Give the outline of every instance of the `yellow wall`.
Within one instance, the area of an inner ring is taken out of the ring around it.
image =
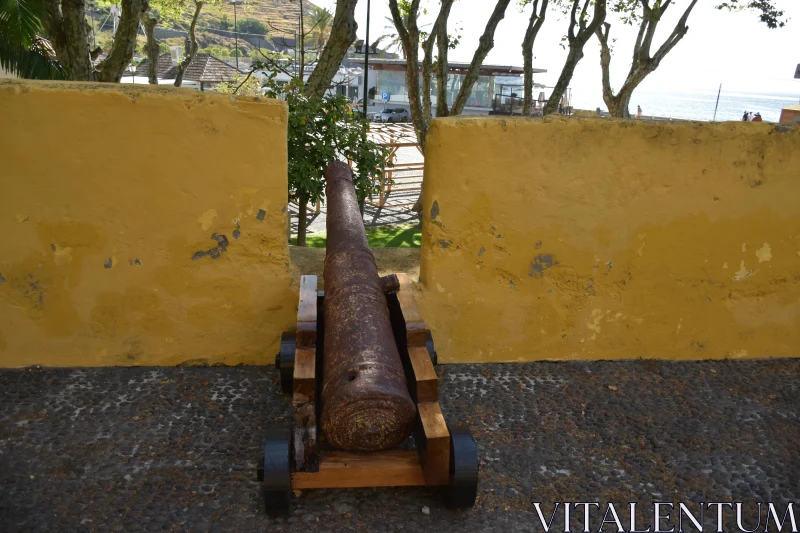
[[[793,105],[782,109],[782,110],[779,122],[783,123],[792,124],[800,124],[800,105]]]
[[[425,174],[423,238],[419,300],[442,362],[464,362],[566,359],[775,357],[800,355],[800,128],[753,123],[673,124],[627,121],[560,119],[533,120],[467,118],[435,119],[428,137]]]
[[[281,331],[290,327],[297,309],[286,244],[286,106],[283,102],[242,100],[189,90],[71,83],[36,83],[1,80],[0,91],[0,366],[49,365],[170,365],[183,362],[268,363],[275,355]],[[229,244],[217,258],[198,253],[218,248],[224,234]]]

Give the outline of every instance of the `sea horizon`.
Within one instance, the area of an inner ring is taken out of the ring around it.
[[[760,113],[765,122],[778,122],[783,108],[800,103],[800,86],[797,94],[792,95],[785,92],[754,91],[727,89],[723,86],[719,96],[719,102],[717,107],[717,90],[699,89],[678,89],[667,91],[639,90],[635,91],[630,103],[630,114],[636,114],[637,106],[641,106],[643,115],[687,120],[710,121],[741,121],[745,111],[752,113]],[[602,98],[573,92],[573,107],[581,109],[595,109],[599,106],[603,112],[607,110]]]

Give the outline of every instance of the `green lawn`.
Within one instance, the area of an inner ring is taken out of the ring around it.
[[[366,229],[367,238],[370,246],[374,248],[383,247],[406,247],[419,248],[421,243],[421,230],[420,226],[404,225],[398,226],[387,226],[371,227]],[[324,248],[326,245],[326,236],[314,234],[306,236],[307,247],[313,247]],[[296,245],[296,238],[290,239],[290,244]]]

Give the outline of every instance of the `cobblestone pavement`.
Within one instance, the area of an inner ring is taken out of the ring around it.
[[[442,404],[446,419],[469,422],[478,442],[481,467],[478,502],[472,511],[446,510],[438,492],[426,489],[377,489],[304,491],[294,499],[293,515],[276,521],[266,517],[261,509],[254,472],[265,426],[287,424],[288,409],[272,369],[255,367],[52,369],[7,370],[0,372],[0,531],[373,531],[542,531],[532,502],[542,502],[548,516],[553,502],[614,502],[627,524],[627,502],[678,501],[774,502],[783,505],[800,497],[800,359],[751,362],[664,362],[654,361],[457,365],[440,367]],[[579,518],[574,512],[574,531],[580,531]]]

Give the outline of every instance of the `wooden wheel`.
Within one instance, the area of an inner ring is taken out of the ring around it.
[[[281,336],[280,351],[275,360],[275,364],[276,368],[279,372],[282,390],[284,394],[292,394],[296,341],[296,332],[284,332]]]
[[[257,477],[260,482],[264,499],[265,510],[268,515],[275,516],[285,515],[289,513],[291,500],[291,465],[290,461],[291,445],[291,431],[287,428],[272,428],[267,431],[263,455],[258,464]]]
[[[468,427],[464,425],[454,425],[449,427],[451,438],[450,463],[450,476],[449,485],[446,489],[445,497],[446,505],[451,508],[469,508],[473,506],[477,497],[478,474],[479,466],[477,445]]]

